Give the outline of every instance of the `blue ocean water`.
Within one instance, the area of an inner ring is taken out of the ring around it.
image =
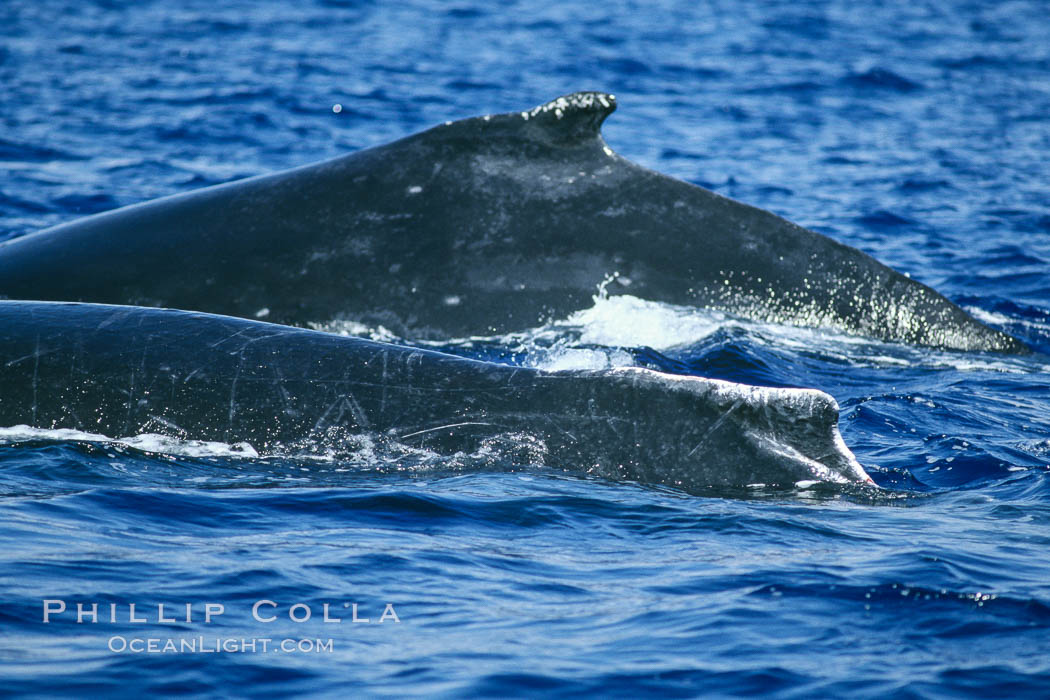
[[[626,363],[763,385],[820,387],[840,401],[844,439],[885,492],[877,496],[813,488],[789,492],[752,489],[698,493],[583,477],[564,464],[502,472],[368,454],[335,459],[258,456],[248,447],[0,428],[0,671],[7,694],[85,694],[542,696],[741,695],[872,697],[1044,696],[1050,676],[1050,278],[1050,19],[1044,2],[634,2],[480,3],[229,0],[158,2],[7,0],[0,10],[0,237],[14,236],[97,211],[318,160],[392,140],[449,119],[527,108],[581,88],[614,92],[620,105],[603,130],[611,147],[636,162],[772,211],[858,248],[923,282],[1040,351],[1029,358],[944,352],[747,322],[706,312],[596,298],[594,307],[521,336],[449,344],[444,350],[502,362],[592,366]],[[168,640],[193,642],[195,650],[163,651]],[[225,640],[253,641],[253,648],[224,649]],[[98,615],[77,621],[77,603]]]

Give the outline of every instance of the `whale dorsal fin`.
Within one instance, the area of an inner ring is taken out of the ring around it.
[[[562,96],[527,111],[520,112],[520,117],[533,126],[541,128],[552,142],[570,142],[593,137],[599,134],[602,123],[616,108],[615,96],[608,93],[589,91],[574,93]]]

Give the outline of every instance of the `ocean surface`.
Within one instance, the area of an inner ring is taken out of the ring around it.
[[[635,365],[761,385],[817,387],[838,399],[844,440],[883,490],[874,494],[821,487],[698,492],[588,478],[567,465],[484,469],[369,450],[333,458],[261,455],[250,445],[0,427],[0,693],[22,696],[192,694],[202,696],[674,697],[760,695],[779,697],[1045,697],[1050,683],[1050,357],[1050,13],[1045,2],[659,1],[484,3],[231,0],[4,0],[0,10],[0,239],[118,206],[312,162],[393,140],[447,120],[528,108],[577,89],[612,91],[620,104],[603,129],[610,147],[641,164],[767,209],[858,248],[937,289],[984,321],[1026,340],[1038,352],[1026,358],[929,350],[813,330],[754,323],[715,313],[596,293],[593,306],[514,336],[450,342],[438,349],[492,361],[552,368]],[[388,338],[385,328],[332,327],[333,331]]]

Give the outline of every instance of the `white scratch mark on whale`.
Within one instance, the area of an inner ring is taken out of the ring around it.
[[[399,436],[399,439],[404,439],[431,432],[452,428],[467,426],[491,426],[494,424],[479,422],[461,422],[463,423],[450,424],[422,430]]]

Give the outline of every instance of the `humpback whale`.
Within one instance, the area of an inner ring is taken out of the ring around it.
[[[188,439],[248,442],[261,453],[283,454],[288,450],[338,448],[355,435],[367,435],[448,456],[520,439],[531,440],[543,464],[605,476],[690,489],[758,483],[788,485],[812,479],[841,483],[872,483],[840,438],[836,401],[818,390],[761,388],[708,379],[667,375],[641,368],[552,372],[475,361],[436,352],[245,319],[165,309],[73,303],[1,301],[0,312],[0,426],[25,424],[39,428],[72,428],[119,437],[150,432]]]
[[[599,128],[616,106],[613,95],[581,91],[528,110],[449,122],[407,138],[317,164],[193,191],[88,217],[0,244],[0,297],[177,307],[301,326],[344,319],[383,324],[405,337],[444,338],[518,331],[588,306],[599,283],[618,274],[606,291],[676,304],[709,307],[760,320],[833,328],[884,340],[955,349],[1026,352],[1024,343],[982,324],[937,292],[892,270],[866,254],[767,212],[636,165],[615,153],[603,140]]]

